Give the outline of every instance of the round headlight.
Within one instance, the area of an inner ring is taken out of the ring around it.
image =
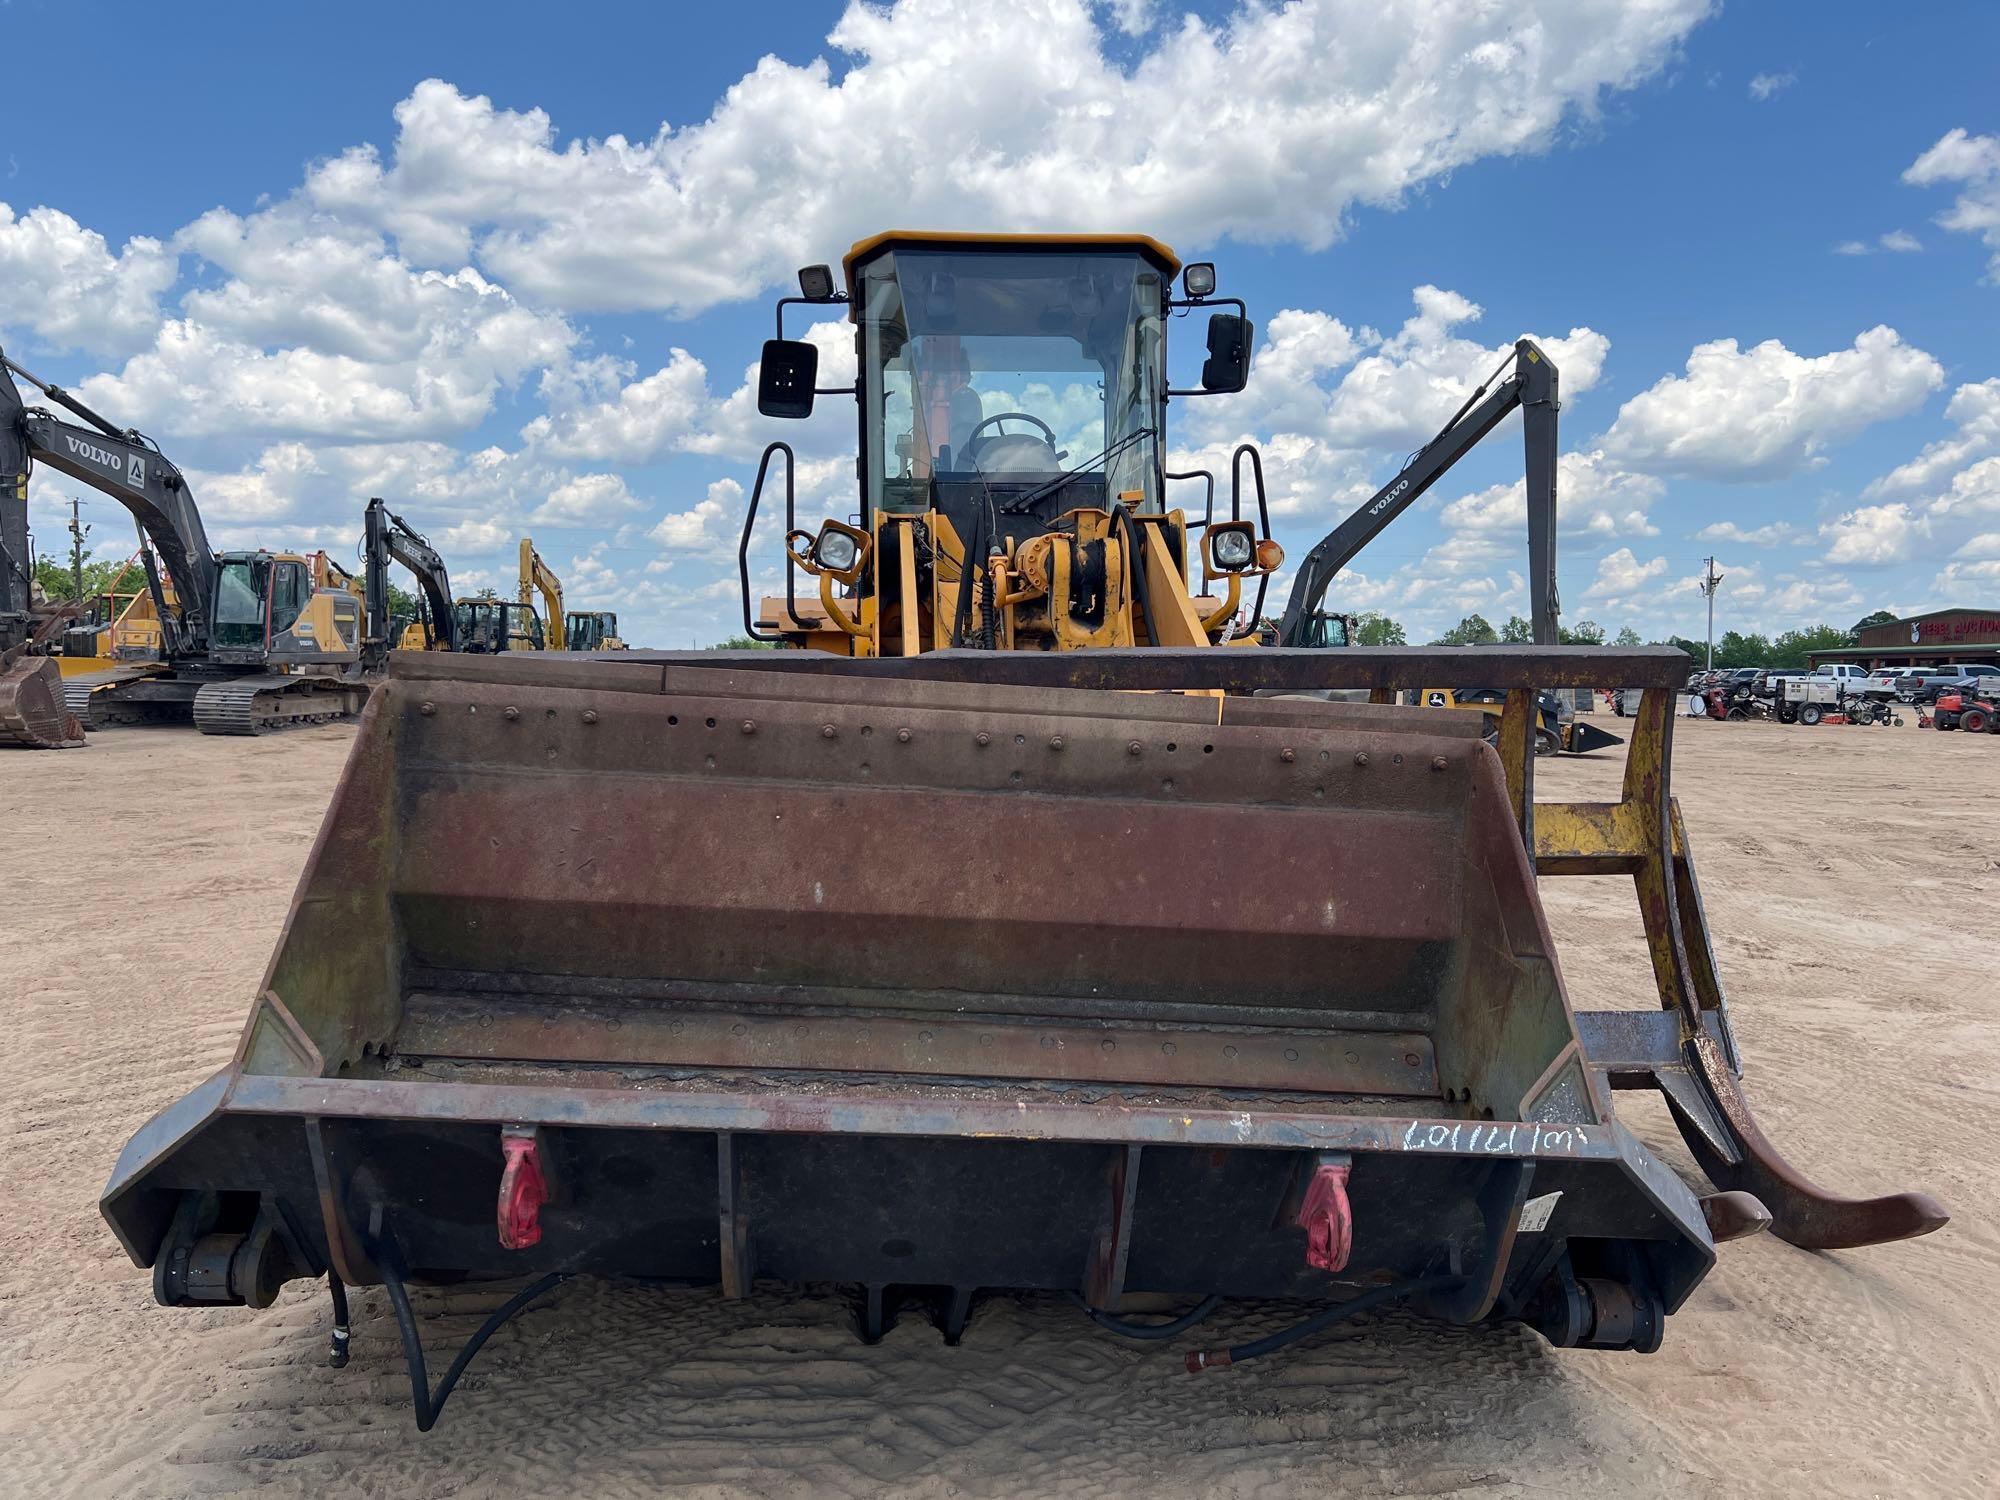
[[[1254,538],[1244,530],[1217,530],[1212,539],[1211,554],[1216,566],[1227,571],[1235,571],[1247,567],[1253,558]]]
[[[858,544],[854,537],[846,532],[828,529],[822,532],[815,542],[813,553],[814,559],[822,568],[835,573],[845,572],[853,567],[858,557]]]

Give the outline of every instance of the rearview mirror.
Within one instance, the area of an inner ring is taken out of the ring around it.
[[[773,339],[764,342],[758,382],[758,410],[762,415],[779,418],[804,418],[812,413],[817,372],[818,348],[809,342]]]
[[[1203,366],[1201,377],[1202,388],[1209,393],[1230,393],[1243,391],[1247,384],[1254,326],[1248,318],[1234,313],[1217,312],[1210,317],[1207,332],[1208,357]]]

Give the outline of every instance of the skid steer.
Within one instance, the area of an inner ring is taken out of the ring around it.
[[[1241,389],[1253,334],[1241,304],[1144,237],[889,235],[807,272],[784,303],[760,375],[760,408],[800,416],[822,390],[812,344],[782,338],[784,306],[842,306],[854,320],[862,489],[856,520],[799,526],[786,448],[768,451],[746,516],[741,564],[746,625],[785,649],[612,655],[397,653],[366,714],[233,1060],[131,1140],[112,1173],[102,1211],[163,1305],[267,1304],[287,1280],[325,1277],[344,1361],[348,1286],[380,1285],[400,1326],[420,1425],[429,1428],[471,1352],[528,1301],[577,1273],[712,1285],[743,1298],[760,1277],[854,1284],[865,1337],[879,1337],[893,1293],[928,1296],[956,1342],[980,1288],[1067,1292],[1111,1332],[1185,1340],[1218,1297],[1294,1299],[1300,1321],[1259,1340],[1184,1349],[1190,1371],[1267,1353],[1390,1301],[1458,1325],[1520,1321],[1558,1345],[1648,1351],[1714,1263],[1719,1242],[1767,1227],[1802,1247],[1862,1246],[1938,1228],[1932,1199],[1835,1197],[1802,1178],[1760,1132],[1739,1083],[1740,1061],[1686,835],[1668,788],[1675,694],[1687,659],[1670,648],[1259,646],[1246,591],[1260,593],[1282,555],[1264,520],[1254,449],[1200,516],[1168,507],[1165,342],[1169,314],[1208,313],[1202,391]],[[1537,876],[1624,875],[1633,879],[1656,985],[1642,996],[1571,996],[1537,892]],[[1607,803],[1536,803],[1534,729],[1544,689],[1641,687],[1621,798]],[[470,1277],[526,1279],[432,1389],[409,1287]],[[1658,1088],[1712,1188],[1688,1183],[1618,1120],[1615,1092]],[[749,554],[767,479],[785,475],[782,592],[753,597]],[[1396,695],[1437,681],[1476,680],[1505,694],[1494,745],[1476,717],[1397,704]],[[1537,631],[1553,636],[1553,510],[1534,533]],[[1135,1293],[1199,1299],[1166,1324],[1130,1320]]]

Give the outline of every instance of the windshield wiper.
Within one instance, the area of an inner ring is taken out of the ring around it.
[[[1091,458],[1076,466],[1061,473],[1023,495],[1003,503],[998,507],[1004,514],[1023,514],[1028,512],[1036,502],[1061,488],[1071,480],[1101,463],[1105,463],[1141,440],[1155,435],[1155,429],[1148,426],[1136,429]]]

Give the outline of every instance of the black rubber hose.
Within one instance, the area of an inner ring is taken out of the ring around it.
[[[1152,608],[1148,582],[1145,575],[1145,561],[1136,523],[1121,504],[1115,510],[1126,541],[1127,561],[1132,570],[1135,598],[1150,641],[1156,646],[1161,643]]]
[[[400,1332],[411,1381],[413,1404],[419,1432],[428,1432],[433,1427],[445,1403],[469,1364],[492,1334],[519,1311],[570,1277],[568,1272],[549,1273],[522,1290],[491,1314],[461,1349],[434,1393],[430,1390],[425,1359],[408,1295],[400,1277],[386,1265],[379,1265]]]
[[[1098,1325],[1120,1336],[1141,1340],[1159,1340],[1174,1337],[1204,1320],[1219,1306],[1222,1299],[1215,1295],[1208,1296],[1187,1312],[1169,1321],[1157,1323],[1135,1323],[1123,1320],[1090,1306],[1078,1293],[1071,1291],[1066,1294]]]
[[[1392,1283],[1335,1305],[1269,1336],[1220,1351],[1193,1351],[1186,1356],[1186,1366],[1190,1373],[1237,1364],[1279,1350],[1365,1311],[1418,1296],[1452,1289],[1462,1284],[1462,1277],[1446,1276]]]

